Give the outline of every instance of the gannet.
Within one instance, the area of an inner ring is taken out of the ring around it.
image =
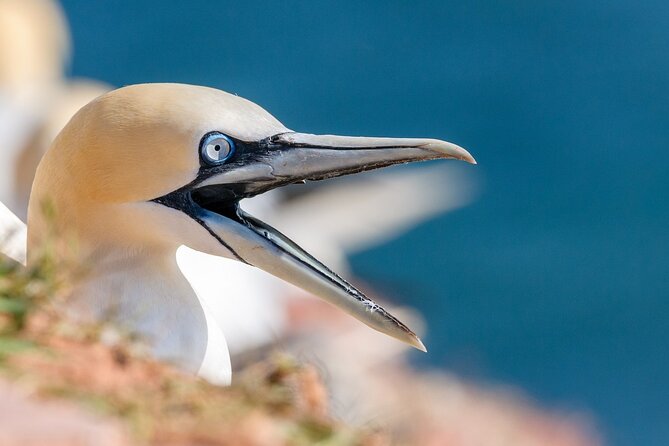
[[[15,214],[25,220],[27,212],[29,193],[37,163],[55,136],[76,111],[91,100],[112,88],[102,83],[84,79],[66,79],[65,72],[72,51],[71,38],[67,21],[60,5],[55,0],[0,0],[0,200]]]
[[[78,109],[112,88],[100,82],[84,79],[68,79],[63,75],[73,49],[66,16],[54,0],[0,0],[0,154],[0,199],[12,209],[0,213],[0,234],[4,223],[11,227],[7,232],[12,238],[0,238],[0,252],[4,243],[12,257],[24,260],[26,228],[12,214],[25,219],[30,191],[38,162],[57,134]],[[279,189],[259,196],[243,206],[253,214],[273,222],[282,232],[293,235],[317,258],[340,273],[349,271],[346,254],[404,230],[409,225],[467,200],[466,178],[453,178],[452,166],[436,165],[433,169],[409,170],[393,170],[313,187],[299,187],[300,194]],[[209,309],[217,324],[225,328],[225,336],[232,354],[275,342],[296,326],[289,327],[289,309],[296,298],[309,296],[263,272],[238,262],[204,254],[182,246],[177,252],[177,265]],[[226,281],[225,299],[220,298],[219,278]],[[391,210],[388,204],[400,200],[406,205]],[[303,230],[318,225],[319,231]],[[354,212],[357,219],[347,218]]]
[[[424,351],[426,347],[409,328],[278,231],[243,211],[238,202],[291,183],[329,178],[408,162],[444,158],[476,162],[463,147],[435,139],[356,137],[305,134],[292,131],[258,105],[237,96],[211,88],[179,84],[141,84],[118,89],[97,98],[77,112],[56,139],[39,164],[30,199],[28,219],[28,262],[33,262],[49,235],[58,234],[56,256],[72,262],[72,245],[77,247],[73,258],[86,272],[74,288],[72,305],[81,314],[97,317],[111,317],[147,338],[156,357],[166,359],[214,383],[227,384],[231,378],[230,358],[224,335],[177,266],[174,255],[181,244],[211,255],[233,259],[256,267],[325,299],[375,329]],[[49,217],[43,210],[46,205],[54,211]]]
[[[2,158],[0,165],[0,200],[15,213],[25,214],[15,202],[12,187],[14,176],[14,160],[21,147],[26,143],[32,129],[39,120],[45,104],[50,104],[56,93],[56,85],[64,72],[64,61],[68,58],[70,51],[70,41],[65,19],[59,6],[51,0],[0,0],[0,151]]]

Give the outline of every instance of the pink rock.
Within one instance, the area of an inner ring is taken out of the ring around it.
[[[71,404],[62,402],[42,401],[30,398],[16,387],[11,385],[5,381],[0,380],[0,446],[41,446],[45,445],[56,446],[124,446],[131,444],[119,423],[87,413]]]

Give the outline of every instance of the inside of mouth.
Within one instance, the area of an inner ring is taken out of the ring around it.
[[[240,198],[234,190],[229,188],[223,188],[219,186],[207,186],[195,189],[190,192],[191,199],[200,207],[209,211],[223,216],[229,218],[238,222],[242,222],[239,213],[239,202]]]

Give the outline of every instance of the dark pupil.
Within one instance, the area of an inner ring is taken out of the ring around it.
[[[215,148],[216,151],[220,151],[220,145],[216,145]]]

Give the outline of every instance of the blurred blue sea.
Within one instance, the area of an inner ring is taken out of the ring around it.
[[[669,199],[669,2],[660,1],[434,1],[430,2],[346,1],[223,2],[207,0],[144,2],[121,0],[90,2],[62,0],[73,34],[75,52],[70,75],[97,78],[118,86],[138,82],[175,81],[220,87],[260,103],[289,127],[308,132],[401,136],[431,136],[454,141],[472,150],[480,165],[469,169],[483,182],[481,196],[472,205],[427,223],[394,242],[354,256],[357,273],[421,310],[428,318],[430,355],[414,355],[419,364],[448,367],[467,377],[516,385],[547,405],[591,411],[611,445],[666,445],[669,441]]]

